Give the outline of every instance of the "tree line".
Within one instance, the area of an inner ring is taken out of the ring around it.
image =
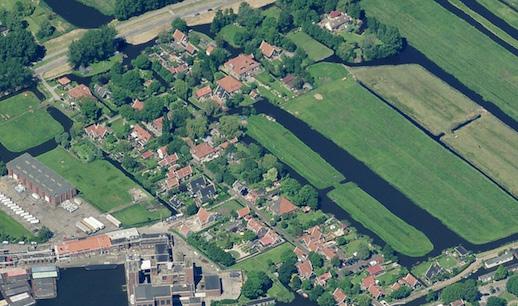
[[[115,17],[120,20],[125,20],[131,17],[139,15],[149,11],[161,8],[167,5],[173,4],[181,1],[179,0],[117,0],[115,7]]]

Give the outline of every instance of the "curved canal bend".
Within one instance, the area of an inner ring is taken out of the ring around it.
[[[94,8],[75,0],[44,0],[45,3],[57,14],[69,23],[78,28],[91,29],[100,27],[109,23],[113,18],[112,16],[108,16],[103,14]]]

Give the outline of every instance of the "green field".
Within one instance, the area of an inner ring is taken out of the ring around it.
[[[113,15],[115,11],[116,1],[117,0],[77,0],[80,2],[86,5],[94,8],[106,15]]]
[[[476,120],[452,134],[448,134],[441,139],[452,147],[456,151],[475,164],[478,168],[482,170],[502,185],[509,191],[516,196],[518,196],[518,165],[517,161],[518,157],[518,134],[490,114],[483,114],[481,118]]]
[[[346,78],[350,76],[349,71],[343,65],[339,65],[332,63],[325,62],[321,62],[312,65],[307,68],[308,71],[315,81],[316,86],[318,87],[330,82],[337,80]]]
[[[518,208],[516,201],[507,195],[471,167],[443,148],[401,116],[352,80],[343,81],[339,80],[325,85],[305,95],[291,101],[286,107],[291,112],[346,150],[391,184],[408,196],[412,201],[426,210],[450,228],[471,242],[479,244],[505,237],[518,232]],[[320,99],[315,98],[316,94],[321,95]]]
[[[152,210],[148,210],[143,205],[137,204],[118,211],[112,214],[115,218],[122,222],[125,227],[142,226],[151,223],[161,221],[165,219],[171,215],[171,213],[168,209],[163,207],[158,209]]]
[[[120,63],[123,61],[123,57],[121,53],[112,56],[108,59],[107,60],[94,63],[87,68],[87,72],[84,73],[77,71],[73,73],[83,77],[88,77],[92,76],[109,71],[115,64]]]
[[[33,111],[31,110],[9,120],[0,123],[0,143],[5,146],[9,151],[20,152],[40,144],[55,137],[57,135],[63,132],[63,127],[56,121],[43,109],[37,109]]]
[[[287,36],[294,44],[301,48],[307,53],[309,58],[314,61],[319,61],[324,59],[332,55],[333,55],[333,51],[324,45],[312,38],[312,37],[301,31],[295,32],[290,32]]]
[[[2,240],[13,241],[21,240],[26,239],[31,239],[35,237],[29,231],[19,223],[2,211],[0,209],[0,236]]]
[[[419,65],[401,65],[397,66],[386,66],[354,68],[353,73],[359,80],[378,94],[382,96],[390,103],[418,122],[435,135],[448,131],[457,125],[465,121],[476,112],[479,107],[467,97],[452,88]]]
[[[224,203],[216,207],[211,208],[210,211],[214,211],[223,216],[227,217],[231,217],[233,213],[235,213],[240,209],[244,207],[243,205],[236,200],[229,200]]]
[[[478,0],[476,1],[483,5],[494,14],[499,17],[505,21],[509,24],[518,29],[518,13],[515,11],[518,10],[518,1],[514,0],[503,1],[508,3],[510,5],[507,5],[497,0]],[[514,11],[513,9],[514,6]]]
[[[237,33],[245,33],[246,29],[238,25],[232,24],[231,24],[222,28],[218,35],[221,35],[222,38],[233,47],[236,48],[240,47],[238,43],[236,41],[236,37],[235,37]]]
[[[30,110],[37,108],[39,104],[38,98],[31,92],[25,92],[20,94],[13,96],[0,102],[0,122],[7,120],[20,115]]]
[[[282,161],[287,164],[306,179],[318,189],[322,189],[336,185],[345,177],[335,169],[288,130],[278,123],[270,120],[263,116],[249,117],[247,133],[265,147]]]
[[[402,1],[366,0],[361,3],[366,10],[367,14],[378,18],[382,21],[398,27],[404,37],[408,39],[409,43],[425,54],[428,58],[450,73],[470,88],[479,93],[487,100],[492,102],[516,120],[518,120],[518,103],[515,103],[518,90],[518,58],[461,19],[450,13],[434,1],[408,0]]]
[[[379,202],[354,184],[345,184],[333,190],[329,193],[330,198],[346,211],[357,221],[372,231],[387,243],[395,250],[406,255],[415,257],[422,256],[433,250],[433,245],[424,234],[406,223],[387,209]]]
[[[42,155],[38,156],[39,160],[72,183],[80,192],[82,197],[103,212],[110,212],[131,205],[133,198],[129,190],[137,190],[142,191],[141,188],[108,162],[104,160],[98,160],[88,163],[83,163],[70,153],[59,147]]]

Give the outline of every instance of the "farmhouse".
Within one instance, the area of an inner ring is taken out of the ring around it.
[[[152,136],[150,133],[138,124],[136,124],[133,129],[131,133],[131,136],[136,139],[137,142],[143,146],[150,140],[151,140]]]
[[[275,214],[280,216],[288,214],[294,212],[297,208],[293,203],[286,198],[285,197],[281,197],[271,205],[270,210]]]
[[[236,57],[224,63],[224,70],[232,76],[236,78],[242,80],[248,77],[254,76],[255,74],[259,72],[261,66],[258,62],[254,60],[253,55],[247,55],[241,54]]]
[[[313,268],[311,263],[309,260],[305,260],[296,264],[296,265],[298,272],[299,275],[301,279],[309,279],[313,273]]]
[[[209,97],[212,93],[212,90],[210,86],[208,85],[206,86],[201,88],[197,90],[195,94],[197,99],[201,99]]]
[[[217,96],[221,98],[222,99],[226,99],[230,97],[235,93],[241,89],[242,85],[242,83],[231,76],[225,76],[225,77],[217,81],[218,87],[217,85],[216,92]]]
[[[206,162],[211,160],[215,158],[216,156],[217,150],[214,148],[209,144],[205,142],[195,146],[191,149],[191,154],[193,158],[196,162]]]
[[[71,82],[71,81],[68,77],[64,76],[66,77],[62,77],[57,80],[58,84],[59,84],[64,87],[70,84]]]
[[[31,192],[36,194],[48,202],[56,206],[66,200],[70,200],[77,194],[77,190],[68,182],[64,178],[60,176],[27,153],[22,155],[7,163],[8,175],[12,177],[26,187]]]
[[[83,84],[81,84],[69,90],[68,93],[69,97],[74,100],[78,100],[82,98],[94,98],[89,88]]]
[[[187,43],[188,41],[187,35],[186,35],[181,31],[177,29],[176,29],[173,34],[173,38],[176,43],[182,44],[182,45]]]
[[[343,26],[347,24],[350,24],[353,20],[352,18],[345,13],[338,11],[334,10],[336,11],[331,11],[321,23],[326,29],[330,31],[334,31],[339,29]]]
[[[281,52],[281,49],[277,47],[270,44],[263,40],[260,45],[259,48],[261,52],[266,58],[271,59],[275,58],[279,56]]]
[[[93,124],[85,128],[85,131],[87,135],[93,139],[103,139],[106,135],[108,132],[108,128],[103,125],[97,124]]]

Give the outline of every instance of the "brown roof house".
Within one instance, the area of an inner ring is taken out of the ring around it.
[[[311,262],[309,260],[305,260],[296,264],[296,265],[298,272],[299,275],[301,279],[308,279],[312,276],[313,272],[313,270]]]
[[[341,29],[354,21],[350,16],[345,13],[338,11],[331,11],[323,21],[322,19],[321,25],[325,27],[327,30],[332,31],[336,31]]]
[[[211,93],[212,95],[212,90],[210,86],[208,85],[206,86],[201,88],[197,90],[195,94],[196,98],[200,100],[203,99],[210,97]]]
[[[190,151],[192,156],[195,161],[201,163],[209,161],[217,157],[217,150],[211,146],[211,145],[205,142],[204,142],[200,144],[193,147],[192,147]]]
[[[242,83],[233,77],[231,76],[225,76],[224,78],[217,80],[217,82],[216,95],[220,98],[224,100],[231,97],[232,96],[241,89],[242,85]]]
[[[94,98],[89,88],[85,85],[84,84],[80,84],[73,88],[68,91],[68,94],[71,99],[76,100],[83,98]]]
[[[260,45],[259,48],[261,52],[266,58],[271,59],[277,58],[281,53],[282,51],[283,50],[279,48],[275,46],[274,46],[263,40]]]
[[[186,36],[181,30],[176,29],[173,34],[173,40],[177,43],[181,44],[182,45],[187,44],[188,40],[187,34]]]
[[[344,303],[347,297],[347,296],[344,291],[340,288],[336,288],[333,293],[333,297],[337,304],[341,304]]]
[[[237,79],[241,79],[242,80],[255,75],[261,70],[261,66],[258,62],[254,60],[253,55],[240,54],[236,57],[231,59],[224,64],[224,70],[229,74]]]
[[[136,111],[140,111],[144,109],[144,103],[141,101],[137,99],[135,99],[132,104],[132,108],[136,110]]]
[[[270,207],[270,210],[275,214],[280,216],[294,212],[297,208],[293,203],[286,198],[282,196],[276,201],[274,201]]]
[[[89,136],[93,139],[103,139],[109,131],[108,128],[103,125],[97,124],[93,124],[85,128],[85,131],[88,136]]]
[[[65,76],[60,78],[57,81],[60,85],[64,87],[70,84],[71,82],[71,80],[67,77]]]
[[[138,124],[135,124],[132,131],[130,135],[141,145],[143,146],[147,144],[152,138],[152,137],[151,133],[146,130]]]
[[[207,225],[216,220],[217,215],[213,213],[209,213],[204,207],[200,208],[197,214],[197,220],[200,225],[202,227]]]

